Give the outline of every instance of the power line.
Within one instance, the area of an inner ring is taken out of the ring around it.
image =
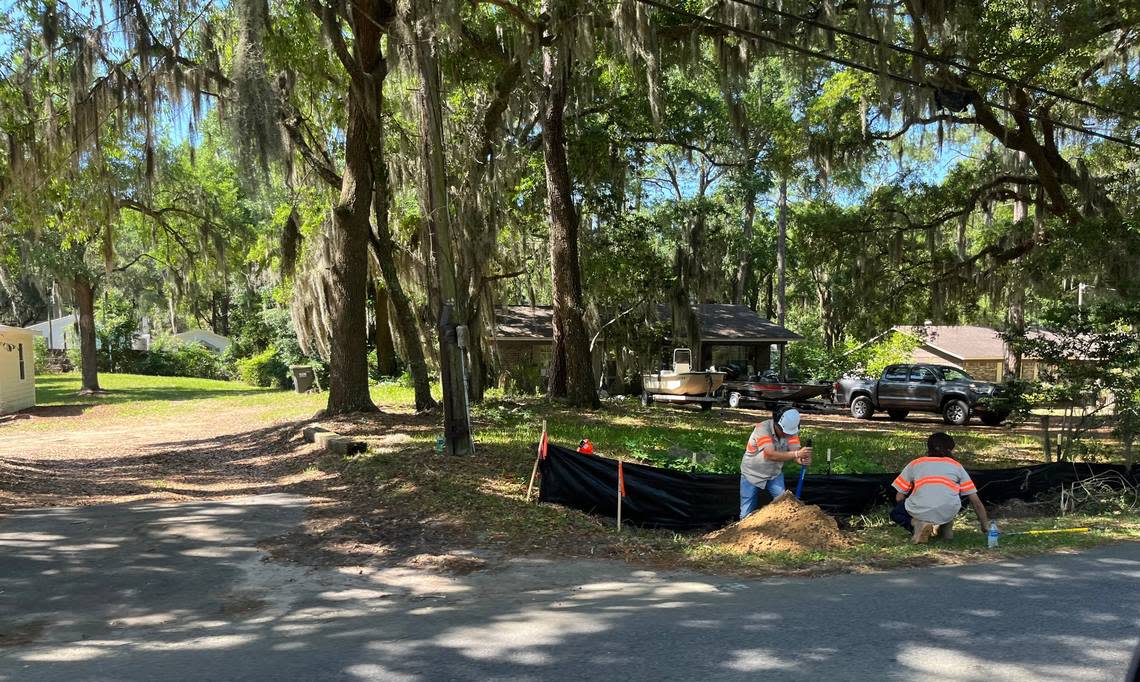
[[[869,66],[855,61],[791,43],[681,9],[656,0],[636,0],[642,3],[682,17],[780,47],[784,49],[867,73],[878,76],[883,76],[915,87],[937,89],[928,82]],[[1140,149],[1140,143],[1123,138],[1067,123],[1029,111],[1022,112],[1005,105],[990,102],[979,97],[989,107],[1009,113],[1023,113],[1031,118],[1082,134],[1118,143],[1133,149]]]
[[[955,68],[964,72],[1000,81],[1008,85],[1024,88],[1059,99],[1098,110],[1125,119],[1136,119],[1135,114],[1129,114],[1063,92],[1021,81],[1009,76],[988,71],[962,63],[948,57],[932,54],[892,43],[885,43],[874,37],[814,19],[767,6],[751,0],[730,0],[736,3],[842,35],[870,44],[883,47],[909,56],[916,57]]]

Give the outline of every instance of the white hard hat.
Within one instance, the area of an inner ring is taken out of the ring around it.
[[[779,418],[778,424],[783,432],[789,435],[796,435],[799,430],[801,416],[798,410],[793,408],[786,411]]]

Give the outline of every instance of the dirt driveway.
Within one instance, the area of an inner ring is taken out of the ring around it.
[[[300,429],[309,419],[265,421],[259,408],[212,410],[207,408],[154,417],[102,418],[97,409],[81,416],[61,407],[38,408],[0,424],[0,509],[154,500],[187,500],[283,491],[326,476],[313,466],[319,454],[301,439]]]

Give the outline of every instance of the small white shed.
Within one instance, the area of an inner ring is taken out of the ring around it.
[[[36,398],[35,391],[34,360],[34,338],[37,334],[30,330],[0,324],[0,415],[12,413],[34,406]]]
[[[186,344],[198,344],[203,346],[215,353],[219,354],[225,351],[231,343],[229,338],[204,329],[195,329],[173,335],[173,338],[179,342]]]
[[[49,349],[56,350],[67,350],[69,345],[76,345],[77,325],[77,317],[75,313],[66,315],[27,326],[25,329],[44,336]]]

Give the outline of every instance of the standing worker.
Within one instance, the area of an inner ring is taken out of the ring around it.
[[[977,493],[977,488],[964,468],[952,455],[956,442],[947,433],[937,432],[928,437],[927,456],[917,458],[908,463],[891,485],[897,490],[896,499],[897,505],[890,514],[890,519],[911,533],[914,544],[925,544],[934,533],[943,539],[952,539],[954,519],[962,508],[961,498],[967,498],[975,510],[982,532],[986,534],[989,523],[987,513]]]
[[[774,498],[785,492],[786,488],[782,469],[786,462],[795,461],[804,466],[811,464],[811,448],[801,448],[799,439],[800,413],[793,407],[774,412],[773,418],[755,425],[747,444],[741,463],[740,496],[740,518],[742,519],[758,509],[758,495],[761,489],[766,490]]]

